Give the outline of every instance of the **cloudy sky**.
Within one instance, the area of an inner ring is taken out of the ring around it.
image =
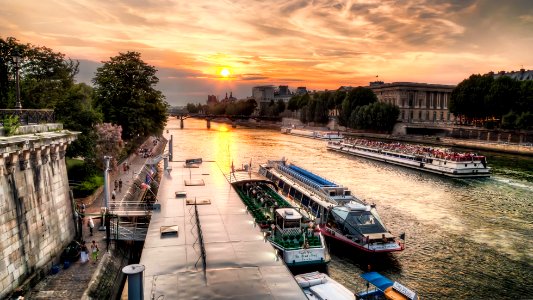
[[[25,43],[49,47],[81,62],[79,81],[89,82],[100,63],[123,51],[139,51],[144,61],[158,68],[159,86],[170,104],[175,105],[206,100],[209,93],[221,96],[230,91],[239,98],[250,96],[252,86],[262,84],[305,86],[309,89],[335,89],[342,85],[366,85],[377,78],[386,82],[403,81],[456,84],[471,74],[503,70],[533,69],[533,0],[346,0],[125,0],[0,0],[0,37],[12,36]],[[226,68],[230,74],[227,78],[220,74]]]

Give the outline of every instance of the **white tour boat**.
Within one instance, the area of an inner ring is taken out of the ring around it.
[[[324,235],[366,252],[372,253],[402,251],[405,244],[388,231],[380,218],[374,205],[370,205],[353,196],[349,189],[292,164],[287,164],[284,159],[280,161],[270,161],[266,164],[260,166],[259,173],[274,182],[279,188],[281,193],[289,198],[297,205],[314,217]]]
[[[301,274],[294,276],[297,282],[304,292],[308,299],[313,300],[322,300],[326,299],[339,300],[355,300],[355,294],[342,285],[325,274],[318,272],[312,272],[310,273]]]
[[[491,171],[487,164],[486,157],[470,153],[460,153],[445,149],[397,143],[388,143],[363,139],[337,141],[328,143],[327,149],[356,156],[362,157],[411,168],[457,178],[486,177],[490,176]]]

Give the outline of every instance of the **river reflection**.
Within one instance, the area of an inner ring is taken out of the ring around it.
[[[216,161],[223,173],[230,172],[232,163],[237,167],[251,162],[253,169],[257,171],[257,165],[271,159],[285,158],[324,177],[349,187],[355,195],[377,205],[380,214],[388,229],[395,234],[406,232],[406,249],[400,253],[369,257],[334,243],[330,244],[332,260],[329,267],[330,275],[353,291],[365,289],[364,281],[358,276],[369,268],[379,271],[415,290],[425,299],[533,299],[533,183],[527,181],[528,174],[533,168],[533,160],[507,155],[510,160],[520,161],[520,166],[506,165],[500,157],[495,164],[495,176],[488,179],[453,179],[327,151],[325,142],[282,134],[274,130],[245,129],[241,128],[224,130],[221,124],[213,123],[211,130],[206,130],[206,121],[187,119],[183,130],[179,130],[179,121],[171,120],[168,125],[174,138],[174,161],[197,157]]]

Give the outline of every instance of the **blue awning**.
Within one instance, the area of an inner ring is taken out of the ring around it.
[[[370,272],[359,275],[361,276],[361,277],[375,286],[380,290],[383,291],[389,287],[393,285],[393,282],[387,278],[376,272]]]

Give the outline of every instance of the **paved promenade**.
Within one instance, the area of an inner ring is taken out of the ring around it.
[[[103,193],[91,203],[86,203],[86,213],[83,222],[83,239],[90,251],[91,240],[95,240],[100,250],[98,261],[95,262],[90,259],[87,263],[81,263],[79,260],[71,263],[67,270],[60,266],[60,270],[57,274],[49,275],[32,289],[28,294],[25,299],[88,299],[88,289],[92,281],[96,280],[105,262],[110,256],[106,248],[105,231],[98,230],[101,224],[99,215],[101,209],[104,205]],[[110,182],[112,191],[114,180],[122,180],[123,184],[121,192],[117,192],[117,199],[123,198],[133,182],[135,177],[144,166],[146,159],[141,157],[136,154],[132,154],[127,161],[130,166],[129,172],[124,172],[121,164],[119,169],[110,173]],[[95,227],[91,237],[88,225],[88,217],[93,217]],[[152,149],[154,138],[149,138],[142,147]],[[162,143],[158,143],[158,149]]]

